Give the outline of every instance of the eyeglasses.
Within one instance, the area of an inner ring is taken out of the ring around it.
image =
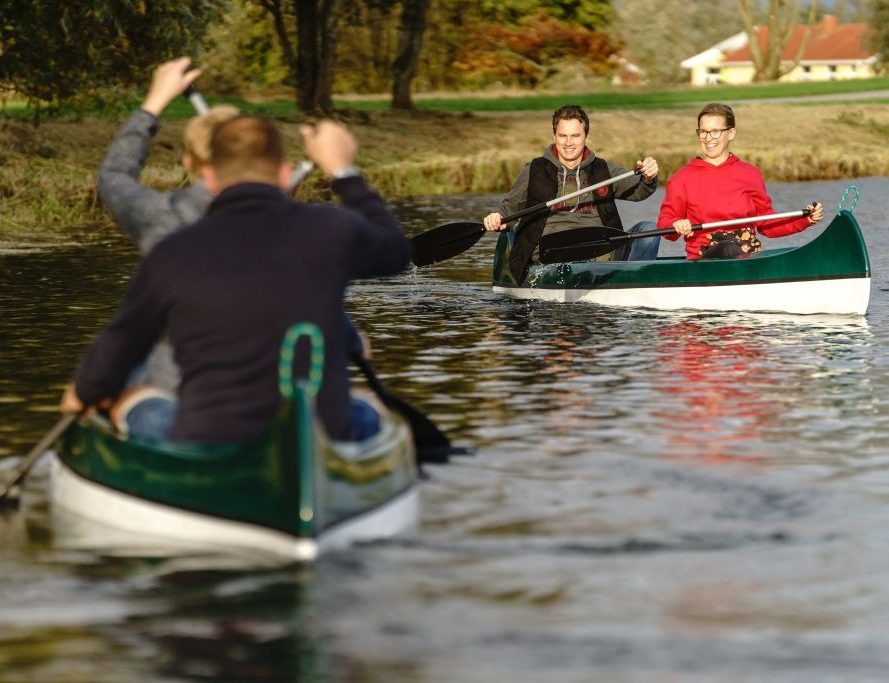
[[[704,140],[709,137],[713,139],[719,139],[724,131],[732,130],[730,126],[726,128],[709,130],[701,129],[696,129],[696,132],[699,139]]]

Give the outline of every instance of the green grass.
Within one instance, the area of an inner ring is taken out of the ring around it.
[[[660,91],[616,90],[583,94],[504,96],[495,98],[472,96],[448,98],[432,98],[416,97],[415,104],[419,109],[452,112],[477,111],[499,112],[530,110],[553,110],[566,103],[579,104],[590,110],[603,109],[653,109],[700,103],[706,101],[727,101],[779,98],[815,95],[829,95],[889,89],[889,78],[870,79],[824,82],[790,83],[702,87],[698,88],[686,87]],[[389,107],[388,97],[377,100],[351,100],[335,99],[336,106],[368,111],[382,110]]]
[[[207,101],[212,106],[224,104],[230,104],[236,107],[242,112],[260,114],[276,118],[291,118],[295,116],[295,101],[291,99],[276,100],[260,103],[249,102],[240,98],[228,97],[208,97]],[[176,119],[191,118],[195,113],[190,103],[185,98],[178,98],[167,107],[163,114],[163,118]]]
[[[417,109],[432,111],[453,112],[551,111],[569,102],[579,104],[590,110],[605,109],[656,109],[695,104],[706,101],[731,101],[839,94],[889,89],[889,78],[869,79],[823,82],[765,84],[693,88],[687,86],[655,91],[619,89],[583,94],[533,95],[494,97],[468,94],[461,97],[426,97],[419,95],[414,98]],[[292,99],[270,101],[259,104],[236,98],[208,98],[210,104],[231,104],[246,112],[260,113],[279,118],[292,118],[296,116],[295,105]],[[334,98],[336,108],[373,112],[390,109],[389,97],[375,99]],[[163,115],[169,118],[187,118],[194,114],[187,100],[179,99],[170,105]]]
[[[465,112],[551,111],[569,102],[579,104],[590,110],[605,109],[656,109],[695,104],[707,101],[731,101],[826,95],[831,95],[889,89],[889,78],[865,79],[827,82],[783,83],[693,88],[686,86],[662,90],[611,89],[603,92],[512,96],[506,95],[495,97],[468,94],[464,96],[436,97],[415,96],[415,106],[422,110],[459,113]],[[245,111],[267,114],[271,116],[289,118],[295,115],[294,101],[288,99],[256,104],[234,98],[210,99],[211,104],[230,103]],[[334,99],[335,107],[369,112],[387,110],[390,106],[389,97],[352,99],[343,97]],[[192,114],[186,102],[180,101],[164,115],[186,117]]]
[[[551,111],[566,103],[577,103],[590,110],[637,109],[656,109],[697,104],[706,101],[734,101],[822,95],[831,95],[889,89],[889,78],[868,79],[825,82],[787,83],[702,87],[695,88],[687,86],[658,90],[611,88],[598,92],[536,95],[504,95],[495,97],[469,94],[451,97],[426,97],[421,94],[414,96],[417,109],[444,112],[476,112]],[[292,120],[298,118],[293,98],[279,99],[258,103],[232,97],[208,97],[210,105],[226,103],[236,105],[241,111],[265,114],[273,117]],[[335,98],[335,107],[362,111],[379,111],[389,109],[390,103],[389,96],[381,96],[377,99],[351,99],[344,97]],[[62,119],[101,116],[119,118],[132,106],[138,106],[138,98],[122,104],[119,112],[112,108],[107,111],[76,113],[62,110],[57,117]],[[170,105],[164,113],[164,118],[179,119],[191,117],[195,113],[186,99],[180,97]],[[30,119],[33,111],[20,103],[11,103],[0,108],[0,114],[10,118]]]
[[[101,109],[93,108],[80,110],[67,106],[57,110],[45,110],[39,118],[64,121],[94,118],[116,120],[124,119],[132,110],[138,107],[141,101],[140,97],[131,96],[121,98],[114,106]],[[249,102],[243,99],[228,97],[207,97],[209,105],[232,104],[244,112],[262,114],[277,118],[293,118],[296,111],[294,101],[289,99],[276,100],[262,103]],[[34,108],[22,102],[15,102],[0,106],[0,116],[16,120],[31,121],[34,117]],[[166,119],[186,119],[194,116],[195,112],[189,101],[184,98],[177,98],[167,107],[162,116]]]

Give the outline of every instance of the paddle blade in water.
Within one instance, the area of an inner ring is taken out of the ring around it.
[[[539,262],[546,264],[590,260],[611,252],[620,247],[622,243],[631,238],[628,234],[618,229],[607,227],[591,227],[562,231],[542,237],[539,246]]]
[[[419,267],[430,265],[453,257],[471,248],[485,233],[484,227],[481,223],[463,222],[453,222],[440,225],[410,239],[414,264]]]

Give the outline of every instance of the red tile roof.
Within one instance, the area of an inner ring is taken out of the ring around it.
[[[782,51],[781,60],[792,61],[797,58],[797,53],[806,31],[811,30],[801,61],[865,60],[877,53],[871,42],[873,30],[868,24],[862,23],[839,24],[833,16],[825,16],[821,22],[813,26],[798,25]],[[724,62],[748,62],[752,61],[749,45],[745,47],[725,53]],[[768,27],[757,27],[757,35],[760,46],[764,48],[768,34]]]

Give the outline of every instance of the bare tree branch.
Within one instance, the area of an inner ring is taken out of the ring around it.
[[[776,80],[797,67],[805,52],[820,3],[820,0],[809,0],[807,22],[799,46],[793,59],[782,63],[782,53],[797,29],[800,10],[799,0],[770,0],[764,27],[767,32],[765,42],[762,47],[759,42],[759,32],[756,20],[758,5],[757,0],[737,0],[739,14],[748,37],[748,43],[755,72],[753,80]]]

